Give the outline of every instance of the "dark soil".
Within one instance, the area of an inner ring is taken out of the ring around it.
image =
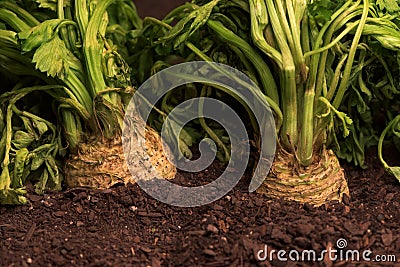
[[[121,186],[105,191],[92,191],[84,189],[75,189],[43,196],[29,195],[31,205],[12,207],[0,207],[0,266],[7,266],[333,266],[400,266],[400,186],[396,178],[386,175],[375,157],[370,156],[368,170],[362,170],[349,166],[345,166],[352,199],[346,199],[344,204],[332,203],[318,208],[275,200],[247,191],[247,182],[241,181],[237,187],[225,197],[209,205],[195,208],[178,208],[163,204],[146,195],[137,185]],[[356,264],[348,261],[332,261],[326,256],[324,260],[312,262],[281,262],[276,259],[262,262],[257,259],[257,253],[267,245],[269,250],[315,250],[319,253],[328,248],[335,249],[339,238],[347,239],[347,250],[372,250],[371,260],[377,255],[396,255],[397,262],[383,263],[362,261]],[[179,173],[178,182],[187,181],[196,184],[218,177],[223,167],[217,163],[200,174]]]

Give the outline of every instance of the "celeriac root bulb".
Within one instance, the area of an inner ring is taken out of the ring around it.
[[[257,192],[276,198],[282,198],[286,200],[312,204],[316,206],[320,206],[333,200],[341,202],[344,194],[349,195],[349,189],[342,169],[336,156],[332,150],[323,149],[321,153],[315,153],[319,156],[314,156],[313,163],[308,167],[296,167],[293,163],[297,161],[292,154],[280,149],[277,153],[275,160],[270,173],[262,185]]]
[[[107,189],[114,185],[119,183],[123,184],[134,183],[139,179],[153,179],[155,174],[143,161],[148,161],[162,178],[171,179],[175,177],[176,173],[176,169],[174,165],[168,161],[166,154],[170,154],[169,150],[164,151],[161,138],[157,132],[150,127],[146,127],[145,132],[145,149],[142,149],[140,145],[131,146],[129,154],[130,158],[132,175],[125,160],[121,137],[119,136],[113,139],[104,141],[97,141],[89,143],[82,143],[79,148],[77,153],[70,156],[65,165],[65,182],[68,187],[87,187],[99,189]]]

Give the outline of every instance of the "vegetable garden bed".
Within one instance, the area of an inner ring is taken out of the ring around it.
[[[400,264],[400,189],[395,178],[387,175],[375,157],[376,151],[367,154],[369,169],[363,170],[344,164],[352,197],[341,204],[333,202],[319,208],[276,200],[247,192],[247,184],[243,181],[226,197],[214,203],[199,208],[178,208],[160,203],[147,195],[136,185],[120,186],[104,191],[96,191],[77,189],[62,193],[48,194],[42,197],[30,193],[31,205],[0,208],[0,257],[2,266],[211,266],[396,266]],[[267,245],[273,250],[312,249],[319,251],[335,245],[341,237],[349,241],[347,249],[372,250],[374,255],[396,255],[398,261],[394,263],[328,261],[312,262],[260,262],[255,259],[257,251]],[[184,184],[208,182],[220,174],[222,166],[216,163],[206,171],[195,175],[184,173],[178,174],[176,181]]]

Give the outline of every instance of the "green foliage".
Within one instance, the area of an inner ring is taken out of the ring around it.
[[[365,152],[367,148],[378,144],[379,136],[392,119],[399,114],[400,65],[399,46],[400,42],[399,3],[393,0],[361,1],[341,0],[287,1],[288,5],[279,7],[279,1],[262,0],[242,1],[201,1],[197,0],[177,8],[161,21],[149,18],[144,21],[143,30],[132,35],[136,49],[144,52],[133,56],[129,62],[133,67],[133,76],[140,82],[159,70],[182,61],[201,60],[220,62],[236,68],[244,72],[263,88],[262,78],[266,76],[259,71],[270,67],[275,80],[268,84],[278,84],[278,100],[264,90],[265,95],[274,100],[268,102],[273,109],[282,140],[286,134],[281,125],[293,120],[293,115],[285,105],[296,105],[298,117],[297,132],[301,132],[299,144],[283,145],[289,151],[293,149],[297,157],[308,159],[324,145],[333,147],[339,157],[365,168]],[[178,93],[166,96],[163,102],[168,104],[158,107],[166,114],[180,103],[194,96],[182,96]],[[294,58],[295,76],[288,72],[284,62],[290,57]],[[210,127],[220,140],[225,140],[223,133],[217,126]],[[210,97],[226,99],[225,94],[213,89]],[[296,82],[296,94],[288,94],[287,85],[291,83]],[[266,67],[262,67],[251,55],[261,54]],[[190,125],[206,136],[205,127],[198,123]],[[400,142],[394,133],[386,141],[392,145]],[[182,139],[181,150],[187,150],[191,140]],[[302,13],[301,5],[304,1],[307,12]],[[293,4],[293,15],[287,6]],[[291,54],[282,56],[288,48]],[[200,94],[201,88],[197,88],[196,97]]]
[[[61,6],[58,0],[22,0],[14,2],[0,1],[0,79],[7,77],[7,83],[0,85],[0,130],[2,134],[0,141],[0,161],[1,165],[0,190],[0,204],[21,204],[26,203],[24,187],[27,182],[33,182],[36,193],[42,194],[47,190],[60,190],[62,185],[61,161],[69,151],[74,151],[87,135],[102,137],[103,133],[109,137],[121,131],[124,100],[131,92],[130,68],[125,61],[132,51],[128,46],[132,40],[129,36],[130,31],[141,27],[142,23],[132,2],[127,0],[115,1],[71,1],[65,0]]]
[[[23,51],[28,52],[41,46],[42,44],[47,42],[53,38],[56,34],[55,30],[60,24],[64,20],[56,19],[51,19],[53,20],[48,20],[28,30],[20,32],[18,35],[19,39],[23,40],[21,46]]]
[[[159,39],[164,45],[166,41],[172,41],[174,49],[178,48],[181,45],[185,42],[201,27],[206,23],[210,16],[212,11],[216,5],[221,1],[219,0],[213,0],[199,8],[194,9],[194,10],[186,15],[183,19],[179,20],[175,26],[169,31],[167,35]]]
[[[36,192],[43,193],[45,189],[57,190],[61,190],[62,175],[59,173],[56,158],[60,152],[60,135],[54,124],[47,120],[37,116],[35,109],[32,105],[23,105],[23,98],[29,95],[30,97],[38,91],[52,90],[54,88],[41,86],[39,87],[17,88],[0,96],[0,100],[4,105],[2,109],[4,127],[1,142],[3,148],[0,152],[0,160],[2,167],[2,173],[0,183],[1,194],[0,199],[2,204],[21,204],[26,202],[23,196],[24,190],[24,185],[28,178],[37,185],[42,183],[42,187]],[[43,181],[43,177],[37,176],[49,170],[52,170],[50,178]],[[18,108],[22,106],[24,110]]]
[[[36,68],[43,72],[46,72],[48,76],[60,78],[62,80],[68,74],[70,66],[70,62],[74,63],[79,66],[79,60],[74,56],[72,52],[67,49],[64,42],[56,35],[51,41],[46,42],[39,47],[36,51],[31,62],[36,63]]]
[[[307,6],[308,11],[313,18],[317,23],[321,27],[326,23],[330,21],[332,16],[334,13],[338,8],[338,7],[342,6],[345,1],[343,0],[336,0],[332,1],[328,0],[315,0],[317,1],[312,1],[312,3]]]
[[[386,11],[389,13],[399,12],[400,11],[400,7],[398,1],[394,0],[376,0],[376,4],[380,9],[382,11]]]
[[[162,21],[152,18],[141,20],[131,0],[109,1],[64,1],[62,6],[55,0],[0,1],[0,76],[5,82],[0,87],[0,131],[2,135],[0,141],[0,203],[11,204],[26,203],[24,185],[28,180],[34,182],[37,193],[61,188],[62,177],[58,162],[66,153],[66,147],[72,151],[86,135],[103,134],[108,137],[119,133],[124,109],[132,84],[139,85],[154,73],[180,62],[196,60],[212,61],[227,64],[246,73],[261,89],[274,114],[281,145],[296,156],[301,164],[306,166],[314,153],[319,153],[322,146],[334,147],[338,156],[365,168],[365,148],[378,144],[381,152],[385,144],[400,146],[399,114],[400,98],[400,5],[396,0],[379,0],[359,1],[347,0],[285,1],[286,5],[274,0],[196,0],[181,6],[171,12]],[[222,99],[236,107],[240,101],[220,90],[202,85],[187,85],[164,97],[151,117],[150,124],[160,130],[166,115],[179,104],[194,97],[204,96]],[[180,134],[178,148],[188,157],[192,157],[190,147],[205,137],[211,137],[218,145],[218,156],[223,162],[229,159],[229,139],[220,125],[208,120],[194,120]],[[250,114],[248,126],[254,129],[253,143],[257,146],[259,138],[257,128]],[[383,164],[389,172],[399,177],[399,167],[390,167],[384,160],[380,151]]]

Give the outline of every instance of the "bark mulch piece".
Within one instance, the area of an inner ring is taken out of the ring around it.
[[[0,266],[7,266],[396,266],[400,266],[400,185],[396,179],[385,174],[377,159],[371,156],[369,160],[369,169],[363,170],[349,166],[345,166],[352,199],[346,199],[344,204],[332,203],[318,208],[275,200],[247,191],[247,182],[243,181],[225,197],[209,205],[195,208],[178,208],[163,204],[148,196],[137,185],[121,186],[103,191],[75,189],[43,196],[29,195],[30,205],[11,207],[0,207]],[[283,262],[275,260],[258,261],[257,253],[267,245],[269,251],[314,250],[319,253],[328,248],[336,249],[339,238],[347,240],[346,250],[372,251],[371,260],[377,255],[396,255],[397,262],[384,263],[372,262],[331,261],[326,254],[323,260],[310,262]],[[215,162],[211,167],[199,174],[179,173],[177,182],[194,185],[215,179],[224,168]]]

